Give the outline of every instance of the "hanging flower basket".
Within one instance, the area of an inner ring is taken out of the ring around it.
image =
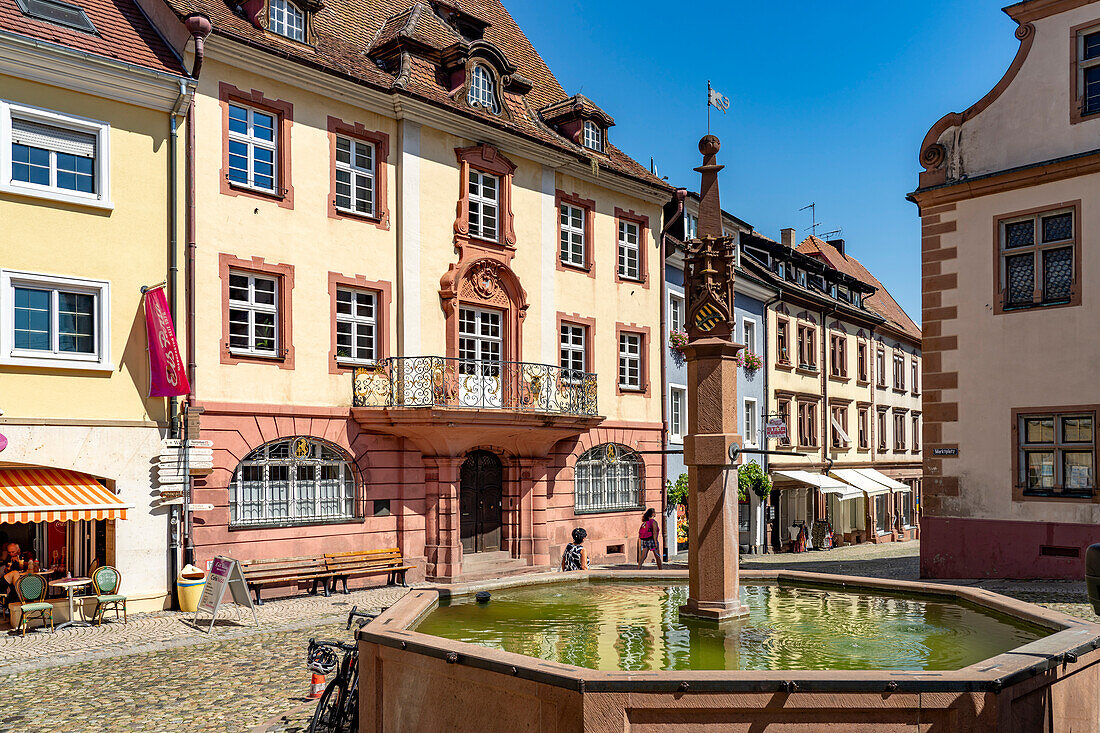
[[[746,349],[741,352],[737,358],[737,363],[748,373],[754,373],[763,366],[762,358],[755,353]]]
[[[682,365],[685,357],[685,350],[687,346],[688,340],[686,332],[680,331],[672,331],[669,337],[669,349],[674,359],[678,365]]]

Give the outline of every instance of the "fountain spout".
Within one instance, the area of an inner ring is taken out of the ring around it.
[[[744,617],[749,612],[739,599],[738,488],[737,473],[732,461],[730,447],[742,443],[737,433],[737,354],[744,346],[734,343],[734,270],[737,240],[722,235],[721,210],[717,173],[724,167],[716,163],[720,143],[717,137],[708,134],[698,143],[704,164],[696,169],[702,175],[698,240],[689,242],[685,269],[688,323],[688,344],[685,352],[688,374],[689,432],[684,441],[684,454],[689,480],[689,597],[680,614],[715,621]]]

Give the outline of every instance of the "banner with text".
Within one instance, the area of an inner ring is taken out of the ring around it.
[[[170,315],[164,287],[156,287],[145,292],[144,301],[147,328],[150,375],[150,397],[180,396],[190,394],[190,387],[179,351],[173,323]]]

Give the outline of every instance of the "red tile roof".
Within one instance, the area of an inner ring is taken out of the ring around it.
[[[403,36],[441,51],[457,42],[466,43],[429,2],[406,0],[329,0],[312,20],[317,39],[312,49],[284,40],[257,27],[233,11],[228,0],[164,0],[181,19],[192,13],[203,13],[212,19],[215,34],[249,43],[297,61],[358,80],[367,85],[397,93],[409,94],[568,152],[586,163],[594,158],[602,169],[611,170],[667,192],[672,188],[613,145],[606,145],[606,155],[596,154],[565,138],[538,118],[539,110],[566,100],[568,95],[501,2],[494,0],[471,0],[435,4],[461,8],[462,12],[488,24],[482,39],[494,45],[516,69],[517,75],[533,84],[526,95],[505,91],[502,98],[511,118],[467,105],[464,99],[455,99],[434,59],[411,54],[406,64],[389,63],[383,70],[369,53]]]
[[[903,333],[919,341],[921,337],[921,330],[894,299],[883,285],[855,258],[848,254],[843,255],[832,245],[814,236],[810,236],[795,248],[798,252],[821,259],[835,269],[876,287],[877,291],[864,299],[865,306],[881,316],[892,326]]]
[[[79,51],[114,59],[153,70],[175,74],[185,74],[179,59],[160,37],[133,0],[65,0],[82,8],[95,27],[96,33],[86,33],[22,14],[15,0],[0,0],[0,30],[64,46]]]

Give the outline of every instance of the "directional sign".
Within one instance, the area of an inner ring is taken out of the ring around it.
[[[162,489],[159,495],[161,500],[167,500],[174,499],[182,497],[184,492],[182,490],[170,489]]]
[[[183,474],[172,474],[168,475],[158,475],[158,484],[182,484],[187,482],[189,477]]]
[[[192,448],[213,448],[213,440],[190,440],[186,441],[179,439],[166,439],[162,441],[163,448],[179,448],[185,446]]]
[[[214,504],[187,504],[187,510],[192,512],[199,511],[210,511],[214,509]]]
[[[161,502],[160,506],[184,505],[184,500],[182,496],[167,500]]]

